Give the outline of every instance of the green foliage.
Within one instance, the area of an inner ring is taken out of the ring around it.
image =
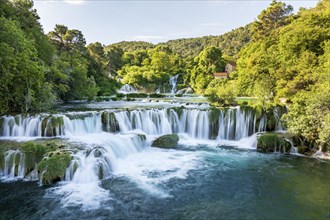
[[[293,10],[293,7],[289,5],[288,6],[284,3],[273,0],[269,7],[261,12],[262,13],[258,16],[258,20],[254,22],[252,27],[253,29],[253,35],[254,39],[262,39],[269,36],[272,32],[277,31],[279,27],[286,25],[289,21],[289,16]]]
[[[25,37],[25,33],[21,29],[18,22],[2,17],[0,19],[0,36],[1,40],[0,47],[0,66],[1,70],[0,81],[0,114],[10,111],[16,111],[16,112],[36,110],[43,110],[43,107],[53,106],[52,90],[49,84],[44,86],[42,85],[44,81],[44,75],[42,67],[38,62],[38,54],[33,42]],[[47,103],[41,103],[45,100],[44,96],[49,96],[50,98]]]
[[[131,52],[144,50],[148,50],[154,48],[154,45],[150,43],[141,41],[123,41],[110,45],[113,46],[120,48],[125,52]]]
[[[144,93],[130,93],[126,94],[126,97],[129,98],[147,98],[148,96],[148,94]]]
[[[287,141],[283,135],[275,133],[265,133],[258,137],[257,144],[257,149],[262,152],[276,152],[287,153],[290,151],[291,147],[291,143]]]
[[[183,63],[181,58],[177,55],[172,52],[169,47],[163,46],[158,46],[154,48],[146,51],[142,50],[129,53],[128,52],[124,53],[123,58],[125,65],[117,72],[119,76],[123,78],[122,83],[129,84],[137,88],[146,92],[154,92],[158,89],[165,88],[167,87],[170,76],[175,75],[183,71]]]
[[[21,152],[24,153],[25,159],[25,173],[27,174],[31,172],[31,171],[35,169],[37,163],[39,163],[48,150],[49,150],[47,146],[38,144],[36,144],[33,142],[27,142],[23,144],[20,147]]]
[[[288,100],[289,106],[289,112],[284,118],[289,132],[299,136],[302,140],[301,144],[310,148],[314,148],[318,146],[324,150],[328,149],[328,141],[329,136],[327,132],[329,121],[327,118],[329,113],[329,75],[330,68],[329,64],[330,56],[329,50],[330,28],[330,2],[324,0],[319,2],[315,8],[309,9],[301,9],[297,15],[291,15],[292,8],[281,2],[273,1],[270,6],[259,15],[258,19],[253,25],[253,40],[241,50],[237,64],[237,83],[239,95],[254,96],[257,98],[257,104],[267,109],[274,101],[283,100]]]
[[[163,94],[157,93],[156,93],[149,94],[149,97],[152,98],[163,98],[166,96]]]
[[[207,98],[210,102],[220,106],[230,106],[235,105],[237,104],[236,99],[237,91],[236,93],[235,83],[234,81],[230,81],[222,79],[215,79],[211,81],[211,82],[208,86],[205,92],[205,95],[207,95]]]
[[[243,46],[250,41],[251,37],[251,24],[238,28],[219,36],[206,36],[198,38],[186,38],[174,40],[171,40],[165,43],[165,45],[169,46],[173,52],[178,54],[182,57],[187,58],[191,57],[195,57],[199,54],[206,48],[212,46],[221,48],[222,52],[227,56],[231,57],[236,56]]]
[[[196,65],[191,72],[190,81],[191,87],[198,93],[204,93],[204,91],[211,81],[212,81],[213,77],[213,73],[223,71],[224,69],[225,63],[222,57],[222,53],[220,48],[214,47],[209,47],[205,49],[195,58]]]

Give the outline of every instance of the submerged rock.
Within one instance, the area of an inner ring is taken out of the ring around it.
[[[291,148],[291,144],[286,138],[284,134],[276,133],[265,133],[260,136],[259,135],[257,142],[257,150],[263,152],[274,152],[289,153]]]
[[[167,148],[176,148],[177,144],[179,140],[179,136],[176,134],[167,134],[169,135],[164,135],[160,137],[153,141],[151,145],[152,147]]]

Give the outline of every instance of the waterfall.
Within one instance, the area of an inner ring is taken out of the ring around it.
[[[132,93],[136,93],[137,91],[134,87],[128,84],[126,84],[122,86],[118,91],[118,93],[124,93],[122,94]]]
[[[133,130],[138,129],[149,135],[159,135],[175,133],[185,133],[194,138],[203,139],[234,140],[238,140],[250,136],[255,133],[265,131],[267,124],[267,118],[266,114],[260,116],[251,108],[242,109],[241,107],[221,109],[194,109],[181,107],[180,108],[147,109],[125,110],[94,112],[82,112],[48,115],[50,114],[30,115],[4,116],[0,117],[0,136],[3,137],[71,137],[104,132],[114,133],[121,132],[129,132]],[[282,129],[279,119],[281,116],[281,111],[274,107],[274,116],[276,120],[276,129]]]
[[[102,131],[101,117],[100,113],[93,112],[91,113],[82,113],[62,114],[48,115],[44,114],[36,115],[31,115],[4,116],[0,117],[0,136],[5,137],[45,137],[66,136],[81,135],[91,133],[97,133]]]
[[[74,183],[92,183],[109,176],[118,169],[119,162],[129,155],[142,151],[146,146],[146,137],[140,134],[160,136],[165,134],[180,133],[193,139],[212,140],[220,141],[227,140],[243,141],[255,134],[266,130],[267,124],[267,114],[260,115],[252,108],[244,108],[238,107],[234,108],[214,109],[174,107],[158,109],[108,110],[97,112],[80,112],[56,114],[44,114],[28,115],[4,116],[0,117],[0,137],[4,138],[37,137],[64,137],[73,142],[83,143],[78,151],[71,151],[72,159],[65,173],[65,180]],[[25,165],[25,155],[17,150],[6,150],[4,157],[4,162],[0,172],[1,178],[8,179],[24,178],[26,174]],[[278,109],[274,108],[273,114],[275,119],[279,120],[282,112]],[[277,121],[276,129],[281,128]],[[250,146],[255,145],[253,138]]]
[[[9,150],[5,152],[4,170],[3,168],[2,172],[0,169],[0,175],[2,179],[11,180],[13,180],[17,178],[24,178],[25,172],[25,166],[24,168],[25,158],[23,153],[22,153],[18,150]]]
[[[114,171],[116,170],[117,164],[118,159],[124,158],[128,155],[142,151],[145,146],[144,142],[144,138],[138,135],[130,134],[132,135],[117,135],[110,134],[106,135],[89,136],[88,138],[92,139],[93,143],[97,145],[97,147],[89,148],[84,151],[80,151],[74,155],[69,166],[66,171],[65,180],[68,181],[72,181],[75,183],[85,183],[94,182],[100,179],[102,179],[110,175]],[[84,143],[84,138],[80,140]]]
[[[176,75],[171,77],[170,76],[169,83],[170,87],[171,85],[171,92],[169,93],[174,94],[175,94],[175,93],[177,89],[177,81],[179,74]]]

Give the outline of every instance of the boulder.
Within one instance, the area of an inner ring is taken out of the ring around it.
[[[179,136],[176,134],[167,134],[169,135],[165,135],[161,136],[152,142],[151,146],[154,147],[170,149],[172,148],[176,148],[177,144],[179,140]]]
[[[44,185],[48,185],[60,180],[63,179],[66,171],[66,169],[69,165],[71,160],[71,156],[68,152],[64,151],[54,151],[56,152],[51,152],[48,157],[45,157],[39,162],[38,167],[39,178],[42,184]]]

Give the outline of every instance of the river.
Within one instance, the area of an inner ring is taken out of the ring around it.
[[[10,171],[10,166],[1,171],[0,192],[0,219],[163,219],[330,219],[330,193],[330,161],[296,155],[279,153],[265,154],[256,151],[256,134],[266,130],[267,118],[260,116],[248,109],[233,108],[219,111],[215,114],[206,104],[183,104],[179,102],[171,103],[159,101],[155,102],[131,102],[129,110],[124,107],[129,103],[112,101],[93,104],[77,104],[65,106],[71,110],[53,114],[48,113],[33,115],[3,116],[0,132],[2,141],[15,141],[21,142],[53,139],[65,141],[79,147],[72,150],[72,159],[63,180],[49,186],[41,186],[39,180],[28,180]],[[164,149],[151,147],[151,142],[157,137],[170,133],[178,133],[180,138],[176,149]],[[278,122],[275,129],[282,129],[282,125]],[[88,108],[83,113],[81,108]]]

